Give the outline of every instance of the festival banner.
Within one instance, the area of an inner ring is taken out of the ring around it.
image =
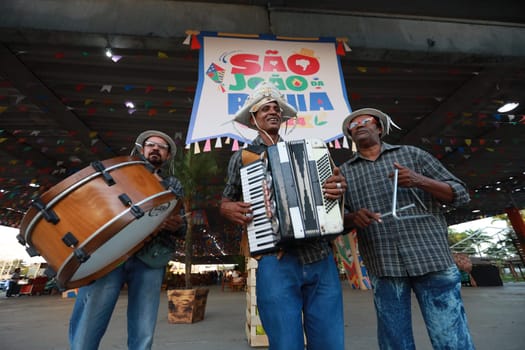
[[[338,259],[342,264],[349,282],[353,289],[367,290],[372,289],[370,280],[368,275],[367,270],[359,253],[358,246],[357,234],[355,230],[354,230],[344,235],[338,236],[334,241]]]
[[[312,138],[318,138],[327,142],[342,137],[341,126],[343,120],[351,111],[347,96],[339,59],[336,53],[336,41],[298,41],[255,39],[209,36],[201,36],[202,42],[200,52],[198,81],[189,128],[185,144],[223,137],[228,137],[248,143],[257,136],[256,132],[233,121],[234,116],[257,85],[263,81],[271,82],[280,90],[287,100],[298,112],[297,121],[290,120],[281,133],[285,140]]]

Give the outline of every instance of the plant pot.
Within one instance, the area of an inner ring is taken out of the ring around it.
[[[192,323],[200,321],[204,319],[205,310],[209,288],[197,288],[195,289],[175,289],[167,291],[168,301],[168,323]]]

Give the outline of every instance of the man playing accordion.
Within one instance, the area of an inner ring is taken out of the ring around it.
[[[258,264],[256,279],[257,303],[262,324],[268,336],[270,349],[304,350],[304,334],[310,350],[344,350],[344,329],[342,295],[338,272],[333,256],[329,238],[321,237],[316,239],[298,240],[267,253],[257,256]],[[296,116],[296,110],[285,101],[282,95],[272,83],[261,83],[235,116],[234,121],[258,131],[258,136],[254,139],[250,148],[264,152],[269,147],[283,140],[279,134],[281,124]],[[220,214],[235,224],[246,225],[254,219],[250,203],[243,201],[240,170],[243,166],[242,150],[232,155],[228,168],[228,177],[220,207]],[[325,182],[322,188],[326,199],[339,200],[347,187],[345,179],[341,176],[338,168],[334,168],[333,173]]]

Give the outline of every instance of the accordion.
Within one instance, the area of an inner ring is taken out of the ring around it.
[[[257,160],[242,167],[240,171],[244,201],[251,204],[253,219],[247,226],[248,239],[250,251],[252,255],[274,251],[295,240],[308,239],[340,234],[343,230],[343,222],[341,209],[337,200],[326,199],[323,194],[322,187],[324,183],[332,174],[332,162],[327,148],[322,140],[314,139],[280,142],[271,146]]]

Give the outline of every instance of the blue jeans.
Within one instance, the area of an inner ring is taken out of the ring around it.
[[[128,303],[127,312],[128,330],[128,349],[142,350],[151,348],[156,324],[160,299],[160,291],[164,276],[165,268],[150,268],[137,258],[133,257],[105,276],[84,287],[79,288],[70,321],[69,336],[70,345],[72,350],[86,350],[97,349],[110,321],[112,313],[116,304],[123,285],[127,282],[128,290]]]
[[[460,274],[455,265],[446,270],[427,274],[422,276],[394,278],[370,276],[374,289],[374,300],[377,317],[378,328],[377,332],[379,348],[383,350],[404,350],[415,349],[412,327],[411,302],[411,290],[413,290],[418,301],[426,326],[428,334],[434,349],[461,350],[469,350],[474,349],[460,292],[461,284]]]
[[[259,261],[256,278],[256,289],[258,309],[262,324],[268,336],[270,350],[304,350],[304,340],[303,329],[307,339],[307,350],[344,350],[344,330],[342,294],[337,268],[332,255],[318,262],[304,265],[299,262],[297,257],[290,254],[284,254],[280,260],[274,255],[263,256]]]

